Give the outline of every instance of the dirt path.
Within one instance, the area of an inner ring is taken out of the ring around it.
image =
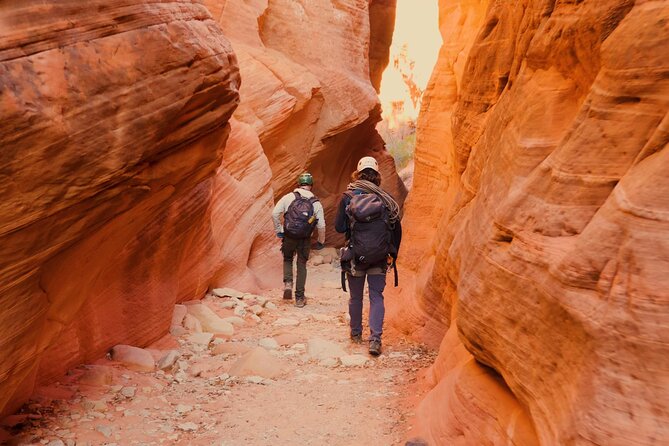
[[[204,303],[222,318],[237,317],[235,333],[230,339],[212,339],[205,333],[194,334],[193,320],[183,322],[193,330],[179,329],[177,339],[167,337],[149,349],[156,360],[163,359],[171,347],[179,357],[174,366],[154,372],[137,372],[107,358],[73,371],[64,382],[40,389],[22,412],[4,421],[6,431],[12,436],[7,444],[90,445],[151,445],[166,444],[235,446],[240,445],[398,445],[406,437],[411,408],[402,407],[409,384],[430,359],[424,351],[405,343],[385,343],[383,354],[377,358],[369,357],[365,346],[349,343],[346,317],[348,296],[338,287],[338,272],[335,265],[325,264],[310,267],[307,288],[307,307],[297,308],[280,298],[281,289],[269,290],[260,297],[246,295],[243,299],[209,296]]]

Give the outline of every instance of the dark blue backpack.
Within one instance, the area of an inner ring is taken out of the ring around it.
[[[284,232],[288,237],[298,239],[310,238],[314,228],[316,226],[317,220],[314,214],[314,203],[319,201],[316,197],[308,198],[304,197],[297,192],[294,192],[295,198],[286,211],[284,215]]]
[[[350,226],[350,241],[349,246],[353,253],[353,259],[358,269],[365,269],[370,266],[385,263],[388,255],[396,255],[395,248],[392,242],[392,226],[389,219],[389,213],[385,204],[378,195],[371,193],[367,194],[350,194],[351,198],[346,210]]]

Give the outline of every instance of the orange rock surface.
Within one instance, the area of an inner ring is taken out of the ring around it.
[[[375,156],[380,162],[386,188],[402,202],[406,191],[395,171],[393,159],[383,149],[383,144],[374,127],[380,118],[379,101],[375,89],[380,80],[380,72],[386,67],[394,19],[394,0],[356,0],[295,2],[291,0],[255,1],[229,0],[204,0],[232,43],[238,57],[242,76],[241,103],[234,116],[254,132],[270,164],[275,200],[291,190],[299,173],[308,169],[315,177],[314,191],[324,204],[328,226],[327,240],[331,243],[340,240],[333,227],[336,205],[360,157],[367,155]]]
[[[27,397],[36,382],[58,376],[74,364],[103,356],[111,346],[120,343],[145,345],[166,333],[174,301],[204,293],[216,266],[202,265],[213,252],[215,236],[211,232],[213,182],[226,182],[225,178],[212,179],[222,162],[223,147],[229,132],[228,120],[238,103],[239,73],[233,50],[204,6],[189,2],[153,3],[134,1],[60,2],[51,6],[35,0],[0,4],[3,31],[0,41],[0,145],[2,149],[0,224],[0,412],[7,412]],[[200,268],[190,268],[197,258]]]
[[[386,62],[395,0],[314,1],[299,5],[290,1],[141,2],[134,0],[65,1],[52,4],[31,0],[0,4],[0,82],[0,144],[3,148],[0,214],[0,358],[0,414],[9,412],[28,397],[35,384],[55,379],[75,364],[96,360],[117,344],[144,346],[162,337],[168,330],[174,303],[201,297],[209,287],[230,286],[248,290],[280,284],[280,259],[269,216],[275,198],[290,189],[298,172],[309,168],[317,179],[316,189],[327,210],[330,243],[337,240],[332,233],[334,206],[360,156],[371,154],[380,159],[386,186],[401,201],[406,193],[374,127],[380,114],[375,88]]]
[[[638,445],[659,444],[669,436],[669,237],[669,58],[669,6],[663,1],[548,2],[528,0],[513,2],[440,0],[441,27],[444,44],[424,101],[419,122],[414,187],[407,203],[404,225],[408,232],[399,261],[405,266],[401,301],[390,310],[395,328],[442,347],[432,375],[432,390],[419,409],[421,435],[433,444],[528,444]]]

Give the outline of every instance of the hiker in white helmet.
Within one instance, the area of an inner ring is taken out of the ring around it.
[[[295,290],[295,304],[298,308],[306,305],[305,288],[307,273],[307,266],[310,250],[311,237],[314,227],[318,229],[318,241],[315,249],[323,249],[325,240],[325,219],[322,205],[311,191],[313,184],[313,178],[310,173],[306,172],[298,176],[298,188],[281,198],[274,208],[272,215],[276,234],[282,241],[284,293],[283,298],[287,300],[292,299],[293,281],[293,259],[297,253],[297,274]],[[284,220],[282,225],[280,219],[282,215]]]
[[[349,310],[350,318],[350,339],[356,343],[362,343],[362,316],[364,283],[366,278],[369,288],[370,305],[369,318],[369,353],[377,357],[381,352],[381,340],[385,310],[383,293],[386,282],[386,272],[392,267],[395,272],[395,285],[397,285],[397,277],[395,264],[400,246],[402,233],[399,206],[391,196],[380,188],[381,180],[377,161],[371,156],[361,158],[350,183],[339,204],[335,225],[337,232],[346,233],[346,243],[342,251],[342,286],[345,291],[344,273],[347,277],[350,290]]]

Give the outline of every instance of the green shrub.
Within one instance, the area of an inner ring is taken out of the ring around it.
[[[413,133],[402,139],[389,137],[386,141],[386,148],[394,159],[395,160],[396,170],[399,171],[408,165],[414,156],[414,153],[416,141],[416,137],[415,133]]]

